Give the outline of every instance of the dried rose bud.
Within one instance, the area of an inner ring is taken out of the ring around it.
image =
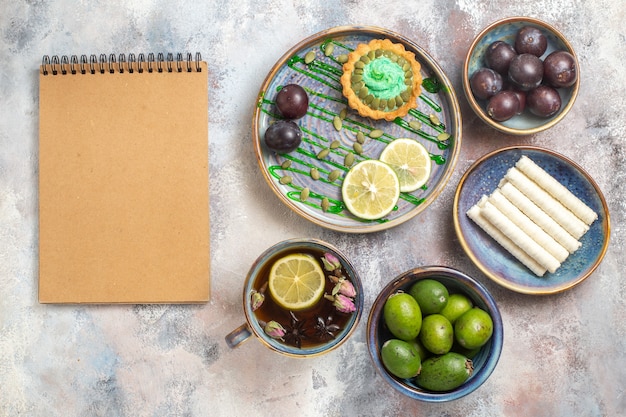
[[[330,253],[325,253],[322,258],[322,261],[324,265],[324,268],[328,271],[333,271],[337,269],[341,268],[341,264],[338,258],[334,255]]]
[[[257,309],[261,307],[264,302],[265,298],[264,294],[261,293],[254,290],[252,290],[251,299],[251,305],[252,311],[256,311]]]
[[[281,324],[277,322],[272,320],[265,325],[264,330],[267,335],[275,339],[280,339],[281,341],[284,335],[285,335],[286,331]]]
[[[340,312],[345,313],[350,313],[356,311],[356,308],[352,299],[342,294],[338,294],[334,296],[326,295],[325,297],[333,302],[334,307]]]
[[[356,295],[356,291],[353,285],[349,280],[345,279],[340,281],[341,282],[336,285],[339,286],[338,291],[339,293],[344,295],[347,297],[354,298]]]

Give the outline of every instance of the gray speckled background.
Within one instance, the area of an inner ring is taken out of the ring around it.
[[[507,1],[373,1],[365,0],[315,1],[244,0],[182,3],[160,0],[2,1],[0,5],[0,416],[408,416],[618,416],[626,410],[626,308],[625,259],[626,107],[624,97],[626,73],[626,3],[620,0],[511,2]],[[43,306],[37,303],[37,204],[38,66],[44,54],[145,52],[200,51],[209,64],[209,80],[212,300],[200,306]],[[260,83],[277,59],[296,42],[330,26],[364,24],[385,27],[411,38],[435,57],[456,87],[464,119],[463,145],[457,168],[443,194],[427,211],[396,229],[370,235],[349,235],[326,230],[303,220],[279,202],[260,175],[251,144],[251,115]],[[226,346],[223,336],[244,321],[241,305],[242,281],[251,263],[267,246],[289,237],[313,236],[334,243],[351,257],[365,280],[366,314],[380,288],[398,274],[421,264],[448,264],[475,276],[490,288],[502,311],[506,338],[500,362],[489,380],[477,392],[449,404],[423,404],[394,392],[374,371],[365,344],[366,316],[349,342],[326,356],[304,360],[282,358],[252,339],[233,351]],[[453,193],[463,172],[481,155],[508,144],[532,144],[554,149],[579,163],[595,178],[608,200],[612,218],[611,244],[603,263],[587,281],[563,294],[545,297],[522,296],[499,287],[484,277],[462,252],[450,222]],[[528,137],[506,137],[488,128],[472,114],[462,93],[460,75],[465,51],[479,30],[496,19],[515,15],[531,15],[552,23],[568,36],[580,58],[582,82],[578,101],[566,119],[551,130]]]

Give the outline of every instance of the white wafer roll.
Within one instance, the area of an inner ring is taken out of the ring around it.
[[[571,254],[575,252],[582,244],[577,240],[560,225],[543,211],[511,183],[506,182],[500,186],[500,192],[519,209],[535,223],[551,236]]]
[[[505,175],[505,179],[509,181],[564,228],[576,239],[580,239],[590,227],[577,217],[567,208],[519,170],[512,166]]]
[[[549,253],[557,259],[561,264],[569,255],[569,251],[566,249],[534,222],[512,203],[497,189],[491,195],[488,200],[492,204],[509,219]]]
[[[539,245],[535,241],[490,203],[487,200],[481,208],[481,214],[492,224],[543,267],[553,274],[560,266],[560,262]]]
[[[531,257],[522,250],[518,246],[484,218],[481,214],[481,210],[478,205],[473,205],[467,212],[468,217],[473,221],[499,244],[536,275],[541,277],[545,274],[546,270]]]
[[[528,157],[524,155],[520,159],[516,164],[516,167],[545,190],[552,196],[559,201],[586,224],[589,225],[598,218],[598,215],[588,206],[563,185]]]

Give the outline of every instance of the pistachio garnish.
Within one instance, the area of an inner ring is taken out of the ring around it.
[[[352,166],[354,164],[354,160],[355,158],[353,153],[348,153],[345,155],[344,162],[344,166],[348,167],[348,168]]]
[[[343,171],[337,169],[332,171],[331,171],[328,176],[328,180],[331,182],[333,182],[337,180]]]
[[[310,189],[307,187],[306,187],[302,189],[300,193],[300,200],[303,202],[307,200],[310,194]]]
[[[282,185],[290,184],[291,183],[293,179],[291,176],[287,175],[286,175],[282,177],[281,177],[279,181]]]
[[[335,129],[335,130],[340,131],[342,128],[342,119],[338,116],[334,116],[333,121],[333,125]]]
[[[314,51],[310,51],[305,55],[304,60],[305,64],[309,64],[315,60],[316,55]]]
[[[442,141],[444,141],[450,138],[450,134],[446,133],[447,132],[442,132],[437,136],[437,140]]]
[[[315,180],[319,180],[320,176],[320,174],[317,168],[313,167],[315,168],[311,168],[310,173],[311,178]]]
[[[323,148],[317,155],[317,159],[323,159],[329,155],[330,149],[326,148]]]
[[[328,56],[332,55],[332,54],[334,50],[334,44],[330,43],[329,43],[325,45],[324,55],[328,57]]]
[[[416,130],[420,130],[422,126],[422,124],[421,122],[416,120],[413,120],[409,122],[409,126],[413,129]]]
[[[330,203],[328,199],[329,198],[324,197],[321,202],[321,207],[323,212],[327,212],[330,207]]]
[[[369,137],[374,139],[379,138],[383,135],[384,132],[382,130],[378,129],[374,129],[369,133]]]
[[[291,160],[286,160],[281,164],[281,168],[283,169],[287,169],[291,166],[292,162]]]

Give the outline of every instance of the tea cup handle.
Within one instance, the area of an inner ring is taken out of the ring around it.
[[[235,348],[252,336],[252,334],[249,326],[246,322],[225,336],[225,340],[227,344],[230,348]]]

